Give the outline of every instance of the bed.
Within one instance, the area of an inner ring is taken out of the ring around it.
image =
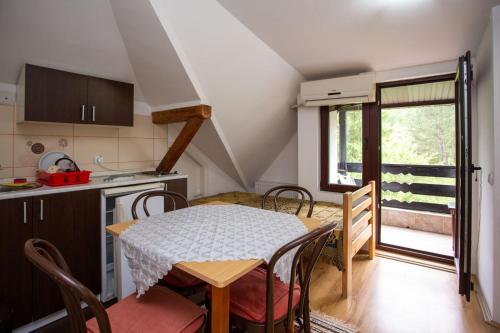
[[[342,272],[342,295],[346,298],[350,297],[352,293],[352,259],[367,242],[368,244],[368,253],[369,259],[373,259],[375,254],[375,223],[376,215],[375,182],[372,180],[369,184],[354,192],[348,192],[343,194],[343,228],[342,232],[343,252],[343,260],[344,268]]]

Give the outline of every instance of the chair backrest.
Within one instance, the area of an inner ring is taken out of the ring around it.
[[[309,204],[309,208],[307,213],[307,217],[311,217],[315,203],[312,194],[306,189],[302,187],[293,185],[282,185],[270,189],[263,195],[261,207],[265,210],[265,205],[269,196],[273,196],[272,205],[273,203],[273,208],[277,213],[279,210],[278,200],[281,193],[288,192],[297,192],[300,196],[300,200],[299,205],[295,213],[295,216],[299,214],[306,200],[306,195]]]
[[[267,267],[266,286],[266,312],[265,333],[274,333],[274,269],[277,262],[281,257],[293,249],[297,250],[294,256],[292,264],[289,286],[287,317],[286,318],[285,327],[289,329],[293,329],[293,322],[294,318],[292,305],[295,281],[298,272],[300,272],[300,284],[301,290],[297,317],[308,318],[308,314],[304,313],[309,310],[308,306],[309,300],[309,287],[313,269],[317,262],[320,254],[332,232],[336,225],[334,222],[316,229],[286,244],[276,251],[272,257]],[[302,261],[301,258],[305,250],[310,244],[313,250],[306,260]],[[302,265],[304,269],[302,272]]]
[[[170,191],[162,190],[156,190],[154,191],[145,192],[136,197],[132,205],[131,211],[133,219],[138,219],[137,206],[140,200],[143,199],[143,209],[145,213],[149,218],[150,214],[147,208],[147,202],[150,198],[155,197],[165,197],[165,205],[170,202],[172,209],[168,210],[176,210],[176,209],[189,207],[189,203],[186,197],[179,193]],[[177,206],[180,202],[181,206]]]
[[[86,303],[97,320],[99,327],[100,333],[110,333],[111,330],[108,316],[104,307],[90,290],[70,275],[70,270],[62,255],[53,244],[41,239],[29,239],[24,246],[24,252],[28,260],[57,284],[61,292],[69,318],[70,324],[70,332],[75,333],[87,333],[85,316],[81,307],[81,301]]]

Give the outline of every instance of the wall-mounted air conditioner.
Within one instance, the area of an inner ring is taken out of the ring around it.
[[[375,73],[365,73],[353,76],[342,77],[322,80],[312,81],[301,83],[299,99],[299,105],[308,106],[336,105],[345,104],[366,103],[375,101],[375,84],[376,80]]]

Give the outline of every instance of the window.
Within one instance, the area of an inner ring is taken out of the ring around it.
[[[363,104],[352,104],[350,105],[344,105],[321,107],[321,114],[321,190],[340,192],[352,191],[361,186],[363,181]]]

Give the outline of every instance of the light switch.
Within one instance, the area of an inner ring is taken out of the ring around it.
[[[494,184],[494,175],[493,171],[489,173],[488,176],[488,183],[493,186]]]

